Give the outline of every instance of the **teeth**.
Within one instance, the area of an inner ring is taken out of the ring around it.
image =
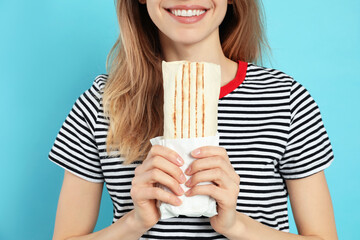
[[[189,17],[203,15],[201,14],[205,13],[205,10],[171,10],[172,14],[174,14],[176,16]]]

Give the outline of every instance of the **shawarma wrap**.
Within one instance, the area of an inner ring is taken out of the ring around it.
[[[219,65],[213,63],[203,62],[175,61],[171,62],[162,61],[164,97],[164,139],[193,138],[215,136],[217,132],[217,118],[218,102],[220,90],[221,71]]]

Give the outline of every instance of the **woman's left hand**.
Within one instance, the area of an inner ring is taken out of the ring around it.
[[[225,149],[221,147],[211,146],[207,146],[196,149],[192,152],[192,156],[196,158],[184,173],[192,177],[184,184],[190,188],[186,193],[186,196],[203,195],[208,195],[215,199],[217,203],[217,210],[218,214],[210,218],[210,223],[214,230],[221,234],[232,227],[236,224],[236,216],[237,212],[236,210],[237,198],[239,193],[240,179],[239,175],[235,171],[230,162],[227,153]],[[215,184],[199,185],[195,185],[201,182],[205,182],[207,181],[212,182]]]

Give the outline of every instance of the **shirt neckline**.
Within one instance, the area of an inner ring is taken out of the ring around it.
[[[219,98],[220,99],[227,95],[236,89],[244,80],[245,79],[248,65],[248,63],[239,60],[238,63],[238,69],[235,78],[229,82],[225,85],[221,87],[220,91]]]

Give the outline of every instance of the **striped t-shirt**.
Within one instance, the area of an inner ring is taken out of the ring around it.
[[[240,178],[240,189],[237,200],[237,210],[274,229],[289,232],[287,204],[288,196],[285,180],[304,178],[327,168],[333,160],[333,151],[317,105],[306,89],[291,77],[278,70],[261,67],[254,64],[239,61],[239,67],[235,78],[230,82],[221,88],[218,104],[218,131],[220,138],[220,145],[226,149],[231,163]],[[123,157],[108,157],[105,144],[109,123],[104,117],[102,101],[103,90],[108,76],[104,74],[96,77],[91,87],[77,99],[59,132],[49,155],[49,159],[63,168],[88,181],[100,183],[104,181],[113,203],[113,223],[134,208],[130,194],[131,184],[135,169],[141,162],[137,161],[130,165],[123,165]],[[207,217],[189,217],[180,215],[180,217],[160,220],[139,239],[227,239],[213,230]]]

